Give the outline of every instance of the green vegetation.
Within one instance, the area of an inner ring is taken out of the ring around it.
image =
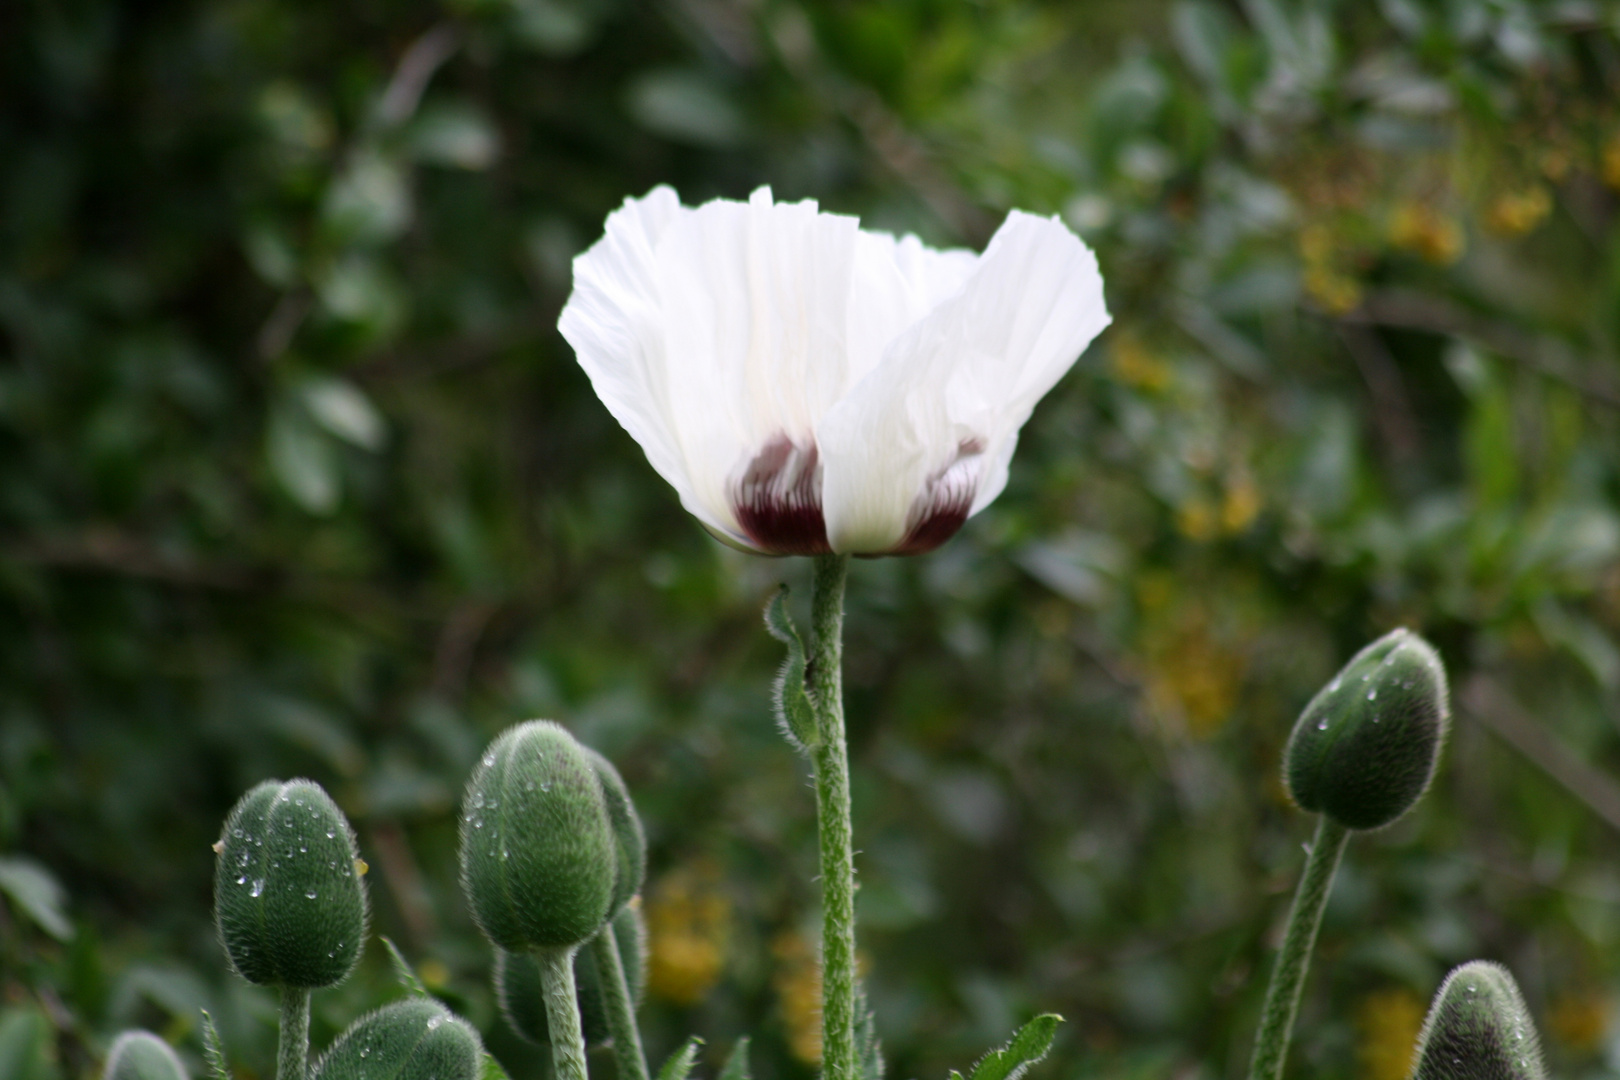
[[[26,0],[0,8],[0,1077],[94,1078],[120,1030],[149,1028],[204,1076],[206,1007],[241,1078],[274,1075],[276,993],[229,975],[213,926],[213,841],[237,798],[270,777],[312,777],[354,826],[373,922],[517,1080],[536,1076],[537,1053],[501,1020],[492,964],[457,882],[461,787],[495,734],[531,716],[555,719],[618,766],[647,829],[645,1053],[675,1071],[792,1080],[814,1074],[815,792],[772,721],[781,652],[759,615],[784,580],[800,626],[809,626],[810,563],[747,557],[709,540],[598,401],[554,328],[575,256],[624,197],[670,182],[689,204],[760,185],[938,243],[980,246],[1009,207],[1060,214],[1098,250],[1115,322],[1034,414],[1001,497],[937,553],[851,563],[844,654],[863,980],[891,1077],[945,1077],[1048,1010],[1065,1017],[1035,1077],[1237,1076],[1248,1063],[1272,958],[1311,828],[1282,787],[1283,745],[1307,701],[1364,644],[1401,625],[1433,642],[1450,677],[1456,715],[1428,795],[1393,826],[1358,838],[1327,903],[1287,1070],[1328,1080],[1402,1080],[1429,1000],[1449,969],[1480,956],[1504,962],[1520,980],[1552,1074],[1575,1079],[1603,1070],[1620,970],[1620,731],[1620,22],[1604,2],[1243,0],[1239,2],[412,0],[386,5],[277,0]],[[401,993],[375,937],[350,979],[312,997],[309,1042],[318,1048]],[[1015,1042],[981,1067],[1010,1075],[1045,1048]]]

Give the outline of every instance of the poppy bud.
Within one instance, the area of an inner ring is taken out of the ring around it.
[[[477,1080],[484,1050],[475,1029],[431,998],[413,997],[366,1014],[349,1027],[310,1071],[311,1080],[417,1080],[430,1076],[442,1080]]]
[[[561,725],[537,719],[505,731],[487,750],[469,780],[463,804],[460,851],[463,886],[478,926],[494,944],[511,952],[573,948],[593,936],[609,917],[618,875],[619,855],[600,780],[585,750]]]
[[[532,955],[513,953],[497,948],[493,982],[501,1010],[513,1030],[532,1043],[549,1045],[549,1031],[539,965]],[[609,1045],[611,1038],[606,1005],[592,948],[577,951],[573,963],[582,1030],[588,1048]],[[638,903],[623,907],[611,922],[632,1000],[640,1000],[646,982],[646,931]]]
[[[1446,673],[1435,650],[1422,638],[1402,628],[1391,632],[1360,651],[1308,704],[1294,728],[1285,753],[1285,783],[1300,808],[1324,814],[1346,828],[1360,830],[1377,829],[1392,822],[1412,807],[1430,783],[1450,718]]]
[[[114,1042],[107,1057],[103,1080],[187,1080],[188,1075],[173,1050],[166,1041],[148,1032],[138,1030],[123,1032]]]
[[[584,752],[595,768],[602,787],[605,804],[613,831],[617,857],[614,895],[611,904],[612,912],[619,912],[640,890],[645,878],[646,852],[645,833],[623,779],[610,761],[586,746]]]
[[[300,989],[330,986],[344,979],[356,965],[364,942],[368,913],[354,837],[346,818],[319,784],[303,779],[288,782],[266,781],[247,792],[231,811],[216,849],[215,904],[219,933],[233,967],[251,983]]]
[[[1546,1080],[1536,1028],[1511,973],[1499,964],[1475,960],[1452,971],[1439,989],[1420,1034],[1413,1080]]]

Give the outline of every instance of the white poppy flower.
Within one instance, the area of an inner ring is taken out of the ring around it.
[[[914,237],[862,231],[853,217],[819,212],[816,202],[779,203],[762,187],[745,203],[720,199],[689,209],[662,185],[607,217],[605,236],[574,261],[574,288],[559,323],[597,393],[693,514],[716,536],[743,549],[769,554],[913,554],[936,548],[1003,490],[1018,434],[1036,404],[1109,321],[1095,255],[1060,221],[1012,211],[983,252],[929,250]]]

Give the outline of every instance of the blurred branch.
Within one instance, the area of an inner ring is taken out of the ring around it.
[[[401,58],[379,104],[376,116],[379,123],[385,127],[394,127],[409,119],[414,113],[426,86],[436,71],[454,54],[460,43],[460,33],[453,25],[446,23],[434,27],[417,38],[407,49]]]
[[[466,601],[456,606],[451,612],[440,633],[434,654],[432,684],[434,693],[447,701],[456,698],[464,691],[477,645],[490,620],[499,610],[499,605],[488,601]]]
[[[1340,337],[1356,363],[1372,397],[1374,417],[1394,465],[1398,467],[1413,458],[1420,446],[1418,427],[1410,400],[1393,357],[1378,334],[1367,326],[1341,322],[1338,327]]]
[[[1620,832],[1620,785],[1606,774],[1588,764],[1528,714],[1498,682],[1482,674],[1475,674],[1466,683],[1459,697],[1465,709],[1495,734],[1562,786],[1565,790],[1613,828]]]
[[[1484,318],[1447,299],[1404,290],[1388,290],[1369,294],[1360,308],[1343,317],[1344,323],[1367,324],[1425,331],[1452,337],[1499,355],[1561,383],[1593,401],[1620,409],[1620,387],[1581,365],[1571,347],[1554,337],[1528,332],[1505,322]]]
[[[373,849],[380,865],[381,876],[387,883],[412,944],[419,949],[426,947],[436,934],[437,926],[429,895],[416,860],[398,823],[390,820],[379,820],[369,828]]]
[[[312,301],[310,294],[301,288],[293,288],[283,293],[258,333],[256,340],[257,351],[261,359],[267,362],[273,360],[286,350],[310,309]]]
[[[200,563],[160,552],[131,536],[110,529],[90,529],[77,536],[58,536],[47,539],[11,539],[0,548],[0,555],[30,565],[61,569],[104,572],[185,587],[239,591],[270,584],[277,575],[265,569],[227,563]]]

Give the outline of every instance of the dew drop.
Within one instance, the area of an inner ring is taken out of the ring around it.
[[[1329,721],[1324,717],[1317,725],[1317,729],[1325,731],[1329,725]]]
[[[317,889],[311,888],[304,893],[305,897],[312,900],[317,898]]]
[[[546,780],[539,785],[542,792],[549,792],[553,787],[552,781]]]
[[[525,782],[525,791],[532,792],[535,788],[535,782],[531,779]]]
[[[307,853],[308,849],[306,845],[301,845],[299,848],[300,853]]]
[[[325,835],[329,839],[335,838],[335,830],[327,830]]]
[[[1372,701],[1376,699],[1377,695],[1377,689],[1375,688],[1369,690],[1366,697],[1368,701]]]
[[[369,1055],[369,1046],[365,1046],[360,1050],[360,1055],[363,1059]]]
[[[435,1030],[442,1024],[442,1017],[436,1016],[428,1020],[426,1027],[428,1031]]]
[[[255,879],[250,890],[250,896],[257,898],[262,894],[264,889],[264,879]]]
[[[493,752],[488,752],[483,756],[482,761],[483,765],[487,767],[493,766],[495,759]]]
[[[482,829],[484,825],[482,818],[474,820],[473,822],[475,829]]]
[[[475,793],[472,802],[473,807],[478,808],[483,808],[485,804],[485,800],[482,793]]]
[[[300,798],[296,800],[296,805],[300,807],[305,805],[304,799]]]
[[[239,839],[243,838],[243,832],[239,829],[234,829],[232,833],[233,837]]]
[[[487,803],[487,808],[492,809],[492,810],[497,808],[498,804],[496,800],[492,798]]]
[[[245,875],[240,876],[236,879],[236,883],[239,885],[245,884],[246,880]]]

